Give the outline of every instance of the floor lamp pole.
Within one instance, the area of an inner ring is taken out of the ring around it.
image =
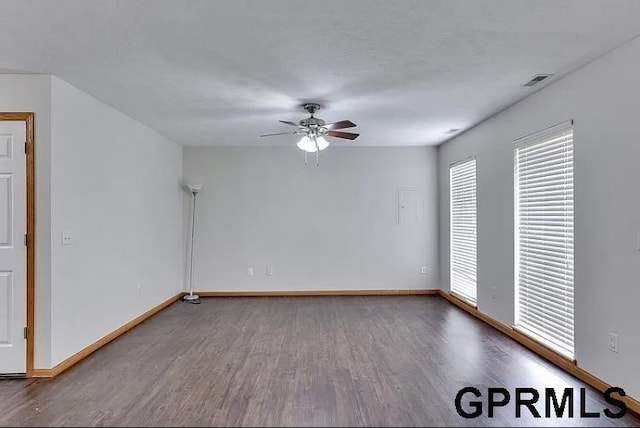
[[[193,293],[193,265],[194,243],[195,230],[196,208],[196,204],[197,194],[202,186],[200,185],[188,185],[189,189],[191,190],[193,203],[192,206],[191,236],[190,258],[189,281],[189,294],[183,297],[183,301],[194,304],[199,304],[200,302],[199,296]]]

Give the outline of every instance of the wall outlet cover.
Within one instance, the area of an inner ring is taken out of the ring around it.
[[[71,245],[72,243],[72,236],[70,231],[64,230],[61,233],[61,245]]]
[[[619,352],[618,347],[618,335],[614,333],[610,333],[608,334],[609,342],[609,350],[613,352],[617,353]]]

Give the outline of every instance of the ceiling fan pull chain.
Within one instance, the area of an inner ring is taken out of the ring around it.
[[[304,163],[306,167],[308,164],[308,160],[307,153],[308,152],[304,151]]]
[[[316,139],[314,139],[314,141],[316,148],[316,167],[319,167],[319,156],[320,150]]]

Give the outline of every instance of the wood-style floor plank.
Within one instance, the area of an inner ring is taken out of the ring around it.
[[[475,386],[486,395],[487,387],[507,387],[512,393],[516,387],[588,388],[588,410],[602,412],[606,405],[600,394],[498,332],[440,298],[433,296],[388,296],[342,297],[252,297],[203,299],[201,306],[178,302],[54,379],[0,380],[0,426],[462,426],[596,426],[638,426],[640,420],[629,415],[622,419],[535,419],[531,416],[515,419],[513,405],[497,410],[494,418],[487,418],[463,419],[455,412],[454,401],[457,391],[466,386]]]

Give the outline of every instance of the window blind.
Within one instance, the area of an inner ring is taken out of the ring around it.
[[[476,214],[476,159],[471,159],[450,166],[450,287],[452,292],[474,304],[477,300]]]
[[[516,141],[515,152],[515,249],[516,303],[515,320],[517,328],[568,357],[574,358],[574,256],[573,139],[572,123],[567,122]]]

